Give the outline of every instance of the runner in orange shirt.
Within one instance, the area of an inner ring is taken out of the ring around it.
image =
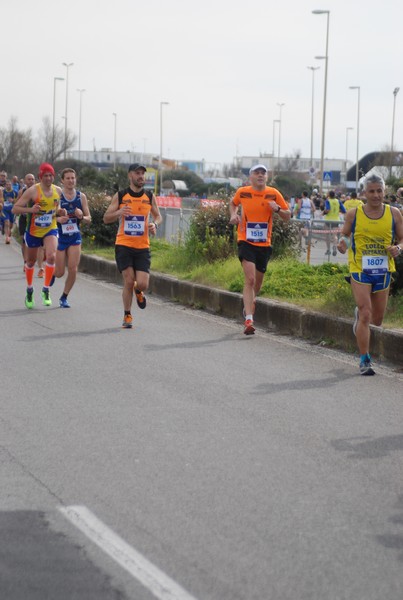
[[[251,185],[239,188],[230,203],[230,223],[238,226],[238,254],[245,276],[243,292],[244,312],[245,319],[244,332],[247,336],[255,333],[253,321],[253,316],[255,304],[255,299],[261,288],[264,276],[272,250],[271,243],[271,237],[273,222],[273,215],[276,214],[285,221],[289,221],[291,214],[288,205],[279,191],[272,187],[267,187],[267,168],[263,165],[259,164],[252,167],[249,172]]]
[[[104,215],[104,223],[109,224],[118,220],[119,224],[115,244],[115,255],[117,266],[123,277],[123,290],[122,294],[124,310],[123,328],[132,328],[132,321],[131,309],[134,292],[139,308],[144,309],[146,305],[146,299],[144,295],[149,283],[149,273],[151,261],[149,235],[155,235],[158,225],[163,221],[153,193],[144,189],[146,167],[138,163],[131,164],[128,171],[129,187],[116,193]],[[153,219],[151,222],[150,215]]]

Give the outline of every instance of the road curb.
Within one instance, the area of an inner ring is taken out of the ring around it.
[[[257,298],[254,322],[257,326],[284,335],[290,335],[310,340],[318,344],[322,342],[342,349],[348,352],[356,352],[356,340],[352,330],[352,319],[339,318],[312,311],[290,304],[261,298]],[[186,305],[206,310],[223,316],[241,321],[242,307],[242,295],[178,279],[168,275],[152,272],[150,279],[149,293]],[[403,331],[397,331],[371,326],[371,352],[375,357],[403,367]],[[98,278],[122,285],[122,279],[114,261],[107,260],[93,255],[82,254],[79,269]]]

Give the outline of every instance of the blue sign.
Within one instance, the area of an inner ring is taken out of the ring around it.
[[[331,182],[332,180],[332,172],[323,172],[323,181],[326,181]]]

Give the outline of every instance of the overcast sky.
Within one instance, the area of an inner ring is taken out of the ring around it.
[[[355,127],[348,135],[349,160],[355,159],[358,93],[348,86],[361,86],[359,156],[391,145],[394,88],[402,88],[396,97],[394,148],[403,152],[403,3],[399,0],[312,0],[253,0],[146,0],[71,0],[67,2],[42,0],[3,0],[2,5],[2,82],[0,126],[6,127],[11,116],[17,117],[19,128],[39,131],[44,115],[52,119],[54,78],[67,76],[62,62],[75,64],[69,68],[68,127],[79,136],[79,88],[85,88],[82,98],[82,150],[114,146],[114,113],[116,113],[117,151],[132,150],[160,153],[160,101],[169,102],[163,109],[163,155],[175,159],[205,159],[207,163],[230,163],[236,155],[252,155],[273,150],[273,120],[280,118],[277,103],[282,103],[281,155],[298,152],[310,156],[312,71],[307,66],[321,66],[315,73],[314,132],[314,156],[320,157],[325,61],[313,58],[325,54],[327,16],[311,14],[314,9],[330,10],[328,81],[325,157],[344,158],[346,150],[346,127]],[[56,82],[56,123],[64,129],[66,82]]]

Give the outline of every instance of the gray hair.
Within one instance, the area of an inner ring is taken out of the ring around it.
[[[377,184],[381,186],[384,191],[385,189],[385,182],[382,177],[374,173],[365,176],[363,183],[363,186],[364,192],[370,184]]]

